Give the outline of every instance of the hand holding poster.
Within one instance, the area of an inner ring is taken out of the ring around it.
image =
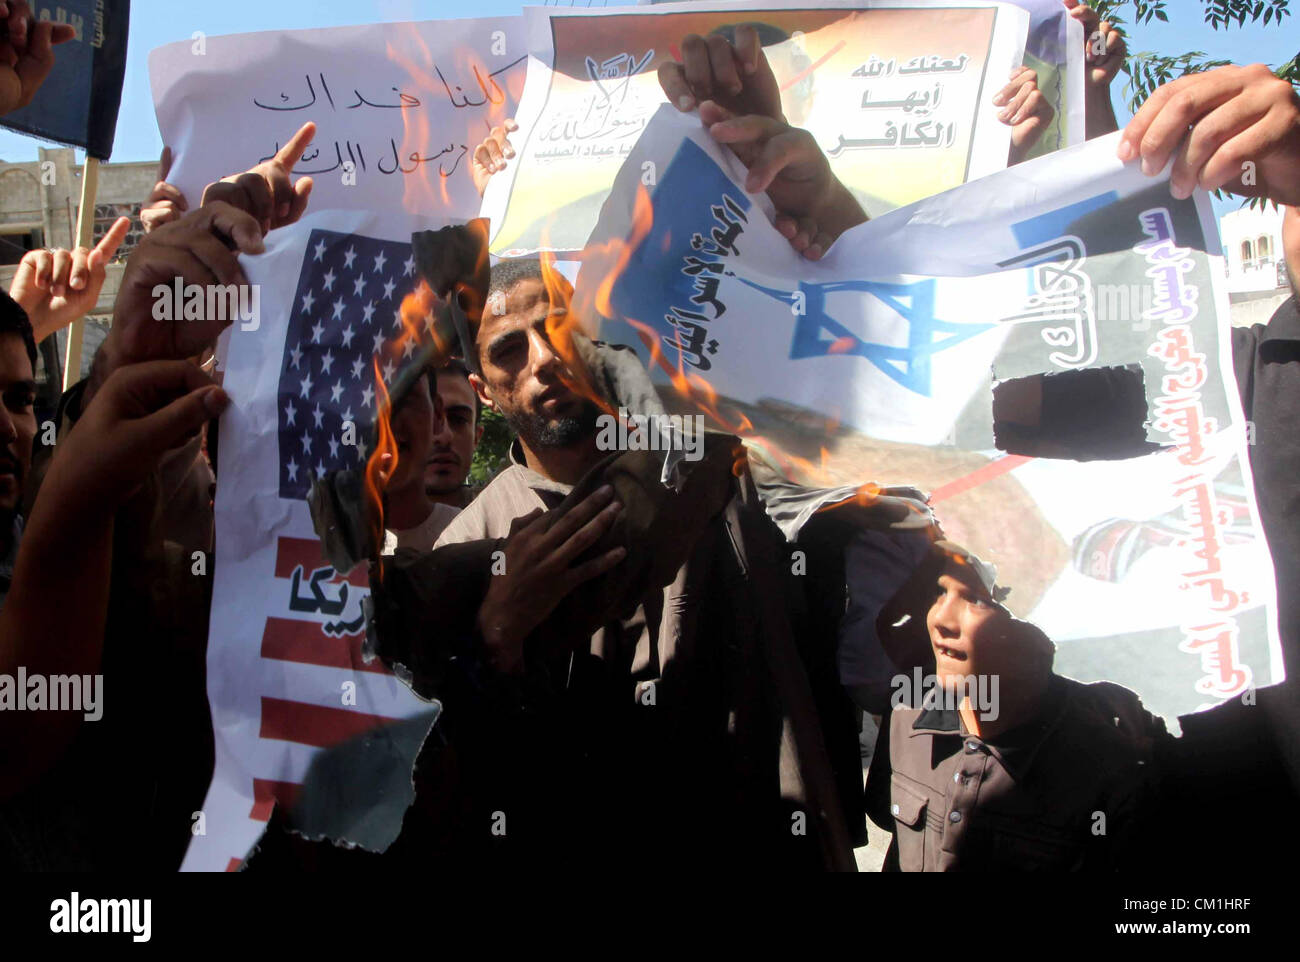
[[[1006,166],[1010,128],[998,121],[992,99],[1012,69],[1024,63],[1029,14],[1008,3],[815,3],[810,1],[772,9],[751,5],[665,4],[629,11],[529,11],[529,75],[513,141],[520,160],[489,183],[483,211],[497,225],[492,250],[506,257],[540,249],[581,249],[614,175],[656,108],[665,101],[655,71],[684,57],[680,45],[686,35],[734,37],[738,24],[754,26],[780,90],[780,109],[791,125],[809,130],[830,158],[835,172],[872,216]],[[1043,66],[1044,90],[1053,100],[1056,115],[1044,143],[1057,145],[1062,124],[1078,124],[1082,90],[1064,83],[1066,61],[1081,61],[1082,31],[1058,3],[1050,20],[1069,41],[1049,48],[1059,61]],[[1079,126],[1062,142],[1075,143],[1083,136]]]
[[[1177,202],[1166,185],[1114,160],[1114,137],[1044,158],[888,214],[847,232],[823,260],[809,265],[797,256],[742,187],[743,169],[690,118],[663,107],[620,174],[592,243],[623,253],[615,278],[604,259],[583,266],[574,303],[599,305],[603,318],[594,336],[635,347],[665,387],[719,397],[736,430],[745,425],[807,482],[917,483],[928,491],[946,532],[998,567],[1012,591],[1008,604],[1060,642],[1059,665],[1075,678],[1119,680],[1169,719],[1281,677],[1270,560],[1256,517],[1240,403],[1233,384],[1217,243],[1204,194]],[[1139,385],[1137,421],[1110,425],[1115,435],[1139,433],[1119,454],[1067,453],[1031,459],[1005,454],[995,439],[994,387],[1045,374],[1045,397],[1099,377],[1108,384]],[[830,431],[818,466],[804,424]],[[637,175],[645,163],[661,173],[648,192]],[[1137,296],[1141,313],[1116,308],[1119,296]]]

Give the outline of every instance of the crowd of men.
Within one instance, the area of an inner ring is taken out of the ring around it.
[[[1057,675],[1052,640],[1008,612],[991,568],[937,531],[918,556],[879,576],[890,596],[872,633],[891,672],[921,668],[955,690],[970,676],[997,680],[997,712],[968,702],[882,706],[842,685],[835,654],[850,593],[846,546],[881,513],[825,512],[790,542],[765,511],[760,486],[729,436],[714,434],[676,487],[662,483],[663,454],[601,450],[595,420],[620,380],[573,369],[591,355],[614,370],[627,359],[613,349],[576,357],[556,343],[555,283],[537,260],[498,262],[454,358],[440,358],[395,401],[391,421],[397,465],[383,465],[385,539],[371,557],[378,655],[418,692],[443,706],[432,732],[413,732],[415,800],[388,850],[371,854],[293,835],[296,812],[279,811],[250,871],[355,865],[786,868],[851,870],[870,831],[893,833],[886,869],[1060,871],[1247,864],[1277,857],[1226,815],[1294,805],[1300,785],[1300,698],[1292,681],[1181,719],[1177,738],[1125,688]],[[154,285],[247,283],[237,256],[262,254],[264,235],[303,216],[312,184],[291,169],[314,130],[309,124],[274,158],[209,186],[195,207],[162,174],[141,217],[149,234],[127,260],[109,331],[88,376],[60,399],[54,438],[37,441],[35,345],[94,306],[124,225],[94,249],[33,251],[0,301],[0,591],[0,677],[102,676],[112,693],[101,721],[88,725],[79,711],[12,711],[0,695],[0,865],[28,870],[178,867],[212,774],[214,750],[204,677],[212,574],[195,572],[192,553],[214,551],[213,493],[220,480],[219,417],[232,400],[207,372],[222,320],[154,321]],[[1172,193],[1215,188],[1285,204],[1284,245],[1293,289],[1300,292],[1300,96],[1259,65],[1222,67],[1160,86],[1122,132],[1117,155],[1154,176],[1173,158]],[[808,133],[788,123],[757,30],[744,24],[706,37],[688,35],[658,76],[669,102],[699,119],[750,171],[745,188],[771,197],[777,229],[810,260],[867,217]],[[1266,324],[1232,330],[1237,383],[1257,436],[1250,452],[1259,510],[1276,569],[1286,674],[1300,676],[1300,436],[1300,313],[1293,295]],[[28,101],[50,67],[59,28],[35,21],[24,0],[0,0],[0,114]],[[1064,3],[1086,27],[1088,137],[1117,130],[1108,90],[1125,57],[1123,37],[1076,0]],[[1022,67],[994,97],[1012,131],[1010,163],[1025,157],[1052,118],[1033,71]],[[515,432],[507,466],[479,491],[466,484],[489,407]],[[472,174],[479,190],[514,158],[508,120],[474,151]],[[338,748],[323,784],[369,783],[367,759]],[[864,784],[858,741],[864,713],[879,716],[879,740]],[[1052,405],[1042,398],[1016,420],[1050,439]]]

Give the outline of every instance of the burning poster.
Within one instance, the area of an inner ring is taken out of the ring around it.
[[[1016,4],[961,1],[952,3],[884,3],[672,4],[626,10],[526,10],[529,32],[528,78],[513,141],[519,160],[489,183],[482,210],[494,223],[493,253],[509,257],[542,249],[573,250],[582,248],[617,171],[664,97],[655,72],[662,62],[681,59],[679,44],[685,34],[727,33],[740,23],[755,24],[782,93],[782,110],[792,125],[810,130],[830,159],[833,168],[870,214],[878,214],[1005,167],[1011,135],[990,100],[1014,66],[1043,64],[1040,88],[1055,101],[1057,118],[1043,140],[1043,150],[1082,140],[1082,126],[1063,136],[1060,119],[1078,121],[1083,94],[1062,79],[1066,61],[1082,64],[1082,30],[1059,6],[1034,34],[1037,41],[1053,31],[1069,38],[1067,43],[1037,43],[1039,54],[1060,58],[1051,64],[1025,54],[1030,15]]]
[[[1082,680],[1110,679],[1138,691],[1148,706],[1170,719],[1281,679],[1271,560],[1258,522],[1246,450],[1246,428],[1232,374],[1221,260],[1206,196],[1175,201],[1165,180],[1146,178],[1115,160],[1112,137],[1024,164],[875,219],[846,233],[821,261],[807,262],[772,227],[765,197],[746,195],[735,157],[721,152],[697,121],[664,106],[630,156],[604,209],[574,295],[581,317],[598,317],[599,338],[633,346],[655,374],[667,405],[698,397],[805,484],[914,484],[927,492],[947,535],[996,565],[1012,611],[1038,624],[1059,645],[1058,669]],[[1035,458],[1015,451],[1020,422],[1049,424]],[[1109,412],[1082,430],[1080,417],[1095,409]],[[655,187],[642,184],[644,164],[657,171]]]
[[[294,805],[325,750],[364,744],[366,760],[378,776],[357,783],[361,798],[317,796],[307,819],[322,834],[379,849],[390,842],[413,795],[410,778],[413,756],[437,716],[438,704],[422,701],[380,664],[362,655],[368,582],[365,566],[338,572],[326,561],[305,500],[312,479],[343,469],[364,470],[371,428],[381,400],[375,389],[391,379],[403,355],[390,349],[403,330],[398,308],[417,283],[409,238],[429,220],[327,211],[267,235],[267,253],[242,262],[261,297],[256,324],[232,328],[224,361],[226,387],[233,401],[221,423],[216,514],[218,549],[208,650],[208,685],[216,747],[215,774],[203,807],[206,832],[195,836],[182,867],[188,871],[237,869],[258,839],[275,804]],[[399,760],[391,766],[375,760],[387,752]]]
[[[315,178],[311,209],[404,210],[413,213],[474,215],[480,203],[469,169],[473,149],[494,126],[515,112],[524,82],[525,56],[520,17],[405,23],[203,37],[162,46],[150,52],[150,74],[160,132],[176,157],[169,178],[195,205],[205,184],[270,158],[307,120],[317,124],[317,133],[293,173]]]

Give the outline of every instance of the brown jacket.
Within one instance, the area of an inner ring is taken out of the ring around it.
[[[1166,738],[1163,723],[1143,710],[1135,694],[1111,683],[1085,684],[1053,675],[1045,708],[1031,721],[988,741],[967,732],[957,711],[934,708],[901,708],[885,715],[867,786],[868,812],[878,825],[893,827],[894,837],[885,865],[887,871],[1041,871],[1112,870],[1126,866],[1134,858],[1134,832],[1147,803],[1150,778],[1148,762],[1155,743]]]
[[[496,479],[447,529],[434,551],[422,556],[399,551],[375,591],[378,652],[390,663],[409,670],[413,689],[444,704],[437,734],[417,765],[415,807],[392,853],[399,854],[425,821],[421,805],[432,804],[441,819],[452,809],[466,822],[456,841],[478,865],[563,858],[567,864],[650,859],[649,866],[853,868],[853,833],[845,825],[845,811],[861,812],[861,784],[852,707],[834,677],[834,617],[820,618],[804,595],[804,579],[791,577],[789,546],[765,514],[747,477],[732,478],[730,448],[724,448],[720,473],[705,463],[693,497],[676,498],[660,483],[654,454],[630,452],[610,458],[570,491],[516,464]],[[559,513],[607,481],[625,507],[609,537],[629,547],[627,561],[564,603],[528,640],[524,678],[504,678],[485,665],[472,627],[494,550],[513,519],[540,505]],[[488,837],[493,811],[506,814],[506,837]],[[449,805],[448,790],[462,799]]]

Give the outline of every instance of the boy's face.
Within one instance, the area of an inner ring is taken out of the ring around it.
[[[1043,652],[1039,647],[1045,643],[1035,628],[1017,620],[1002,606],[996,603],[970,566],[950,559],[938,578],[937,595],[927,615],[927,626],[936,663],[935,674],[941,684],[956,683],[966,676],[997,677],[1004,690],[1009,691],[1020,685],[1034,685],[1042,671]]]
[[[37,427],[33,407],[36,389],[31,363],[22,338],[14,333],[0,336],[0,441],[0,514],[11,514],[17,510],[21,502],[24,482],[30,467],[33,442]]]

